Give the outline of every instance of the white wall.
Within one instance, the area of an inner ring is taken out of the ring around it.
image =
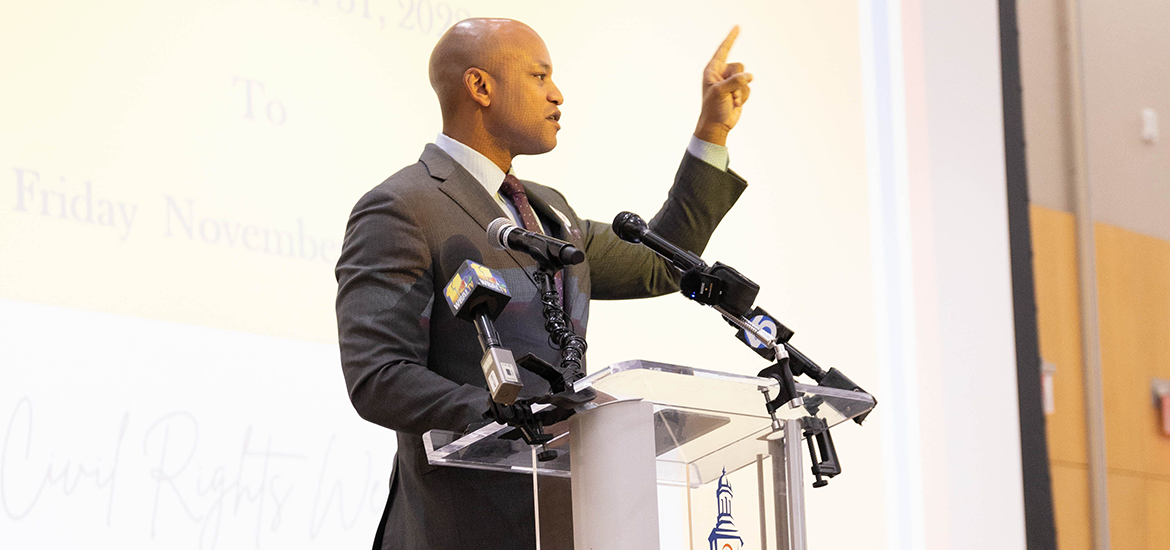
[[[863,16],[863,33],[869,33],[867,56],[875,61],[867,79],[869,119],[871,186],[874,226],[879,338],[884,341],[880,354],[884,375],[882,387],[891,410],[883,444],[887,476],[888,548],[1024,548],[1024,534],[1015,359],[1007,226],[997,10],[990,2],[892,1],[875,3]]]

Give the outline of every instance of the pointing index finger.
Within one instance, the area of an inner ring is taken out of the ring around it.
[[[735,41],[739,33],[739,26],[736,24],[721,44],[712,58],[712,62],[725,63],[731,48]]]

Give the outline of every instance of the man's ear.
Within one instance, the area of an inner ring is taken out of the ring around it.
[[[494,79],[486,71],[473,67],[465,71],[463,80],[466,88],[472,99],[483,107],[488,107],[491,102],[491,95],[494,90]]]

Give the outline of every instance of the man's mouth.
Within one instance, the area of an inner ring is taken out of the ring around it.
[[[547,117],[546,118],[555,122],[559,123],[559,119],[561,118],[561,114],[560,111],[557,111]]]

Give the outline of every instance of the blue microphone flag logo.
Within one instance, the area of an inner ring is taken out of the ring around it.
[[[444,295],[449,306],[455,311],[459,310],[467,299],[477,287],[483,287],[505,296],[511,296],[503,277],[490,268],[470,260],[465,260],[459,271],[455,274],[444,290]]]
[[[777,326],[775,320],[763,314],[759,314],[749,319],[750,323],[758,328],[770,338],[774,339],[777,332]],[[745,342],[751,347],[758,350],[763,349],[767,347],[765,343],[745,331]]]

